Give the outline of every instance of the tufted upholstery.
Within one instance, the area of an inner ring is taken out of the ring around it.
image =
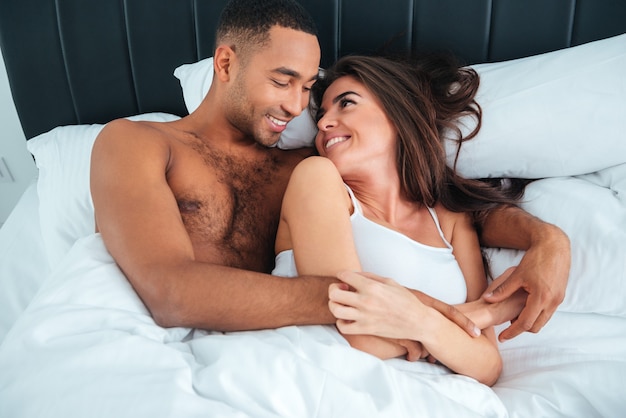
[[[212,55],[215,23],[226,0],[0,0],[0,42],[14,100],[27,139],[59,125],[93,123],[103,123],[118,117],[157,111],[182,115],[186,113],[179,85],[171,73],[180,64],[193,62]],[[339,56],[352,52],[369,53],[385,48],[392,51],[417,50],[450,50],[469,63],[498,61],[550,51],[626,32],[626,1],[615,0],[300,0],[318,22],[322,51],[322,65],[326,66]]]

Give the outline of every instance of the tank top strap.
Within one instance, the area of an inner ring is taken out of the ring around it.
[[[359,202],[356,198],[353,192],[350,187],[347,184],[343,183],[346,188],[350,196],[352,203],[354,207],[354,214],[357,214],[362,215],[362,211],[361,206]]]
[[[434,208],[428,207],[428,209],[434,221],[441,238],[448,248],[452,249],[452,245],[448,242],[444,235],[443,231],[442,231],[438,217]]]

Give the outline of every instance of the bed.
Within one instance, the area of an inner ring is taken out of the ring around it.
[[[185,115],[196,107],[211,82],[210,65],[214,27],[225,0],[168,1],[162,0],[103,1],[99,0],[0,0],[0,42],[17,111],[40,175],[26,191],[0,231],[0,416],[5,417],[393,417],[418,416],[441,417],[617,417],[626,415],[626,69],[626,2],[610,0],[300,0],[318,22],[323,66],[348,53],[402,52],[406,50],[452,52],[482,75],[478,98],[485,115],[480,135],[464,145],[456,168],[469,177],[518,177],[536,179],[528,186],[523,201],[524,209],[564,229],[572,243],[572,267],[565,299],[549,323],[537,334],[527,333],[499,345],[505,368],[492,389],[427,362],[409,363],[401,359],[382,361],[339,343],[332,327],[314,326],[231,333],[157,326],[96,235],[88,183],[90,148],[102,125],[117,117],[168,121]],[[280,146],[295,147],[308,143],[313,127],[305,114],[284,133]],[[506,249],[487,249],[495,274],[518,262],[523,253]],[[454,157],[454,143],[447,141],[450,159]],[[460,120],[463,129],[471,129],[471,121]]]

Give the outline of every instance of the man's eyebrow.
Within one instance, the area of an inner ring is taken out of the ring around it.
[[[271,71],[277,73],[298,79],[302,79],[302,75],[298,72],[292,69],[285,67],[279,67],[274,69]],[[319,73],[317,73],[308,81],[316,81],[319,77]]]

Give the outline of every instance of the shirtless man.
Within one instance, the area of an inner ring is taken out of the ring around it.
[[[328,287],[336,279],[329,277],[282,278],[269,275],[274,259],[274,243],[282,197],[292,169],[311,150],[283,151],[273,147],[287,123],[300,113],[309,102],[309,90],[317,77],[321,54],[312,17],[292,0],[232,0],[224,9],[217,32],[213,83],[203,102],[192,114],[174,122],[159,123],[116,120],[105,126],[94,146],[92,155],[91,188],[98,227],[106,246],[156,320],[162,326],[184,326],[226,331],[271,328],[296,324],[326,324],[336,322],[328,308]],[[569,266],[569,243],[562,232],[515,208],[493,211],[484,227],[487,244],[532,249],[524,262],[498,297],[502,298],[523,286],[537,302],[520,329],[511,330],[511,336],[526,330],[538,331],[562,299]],[[453,310],[448,314],[469,331],[473,325]],[[448,306],[436,305],[439,310],[449,310]],[[519,228],[513,235],[508,227]]]

